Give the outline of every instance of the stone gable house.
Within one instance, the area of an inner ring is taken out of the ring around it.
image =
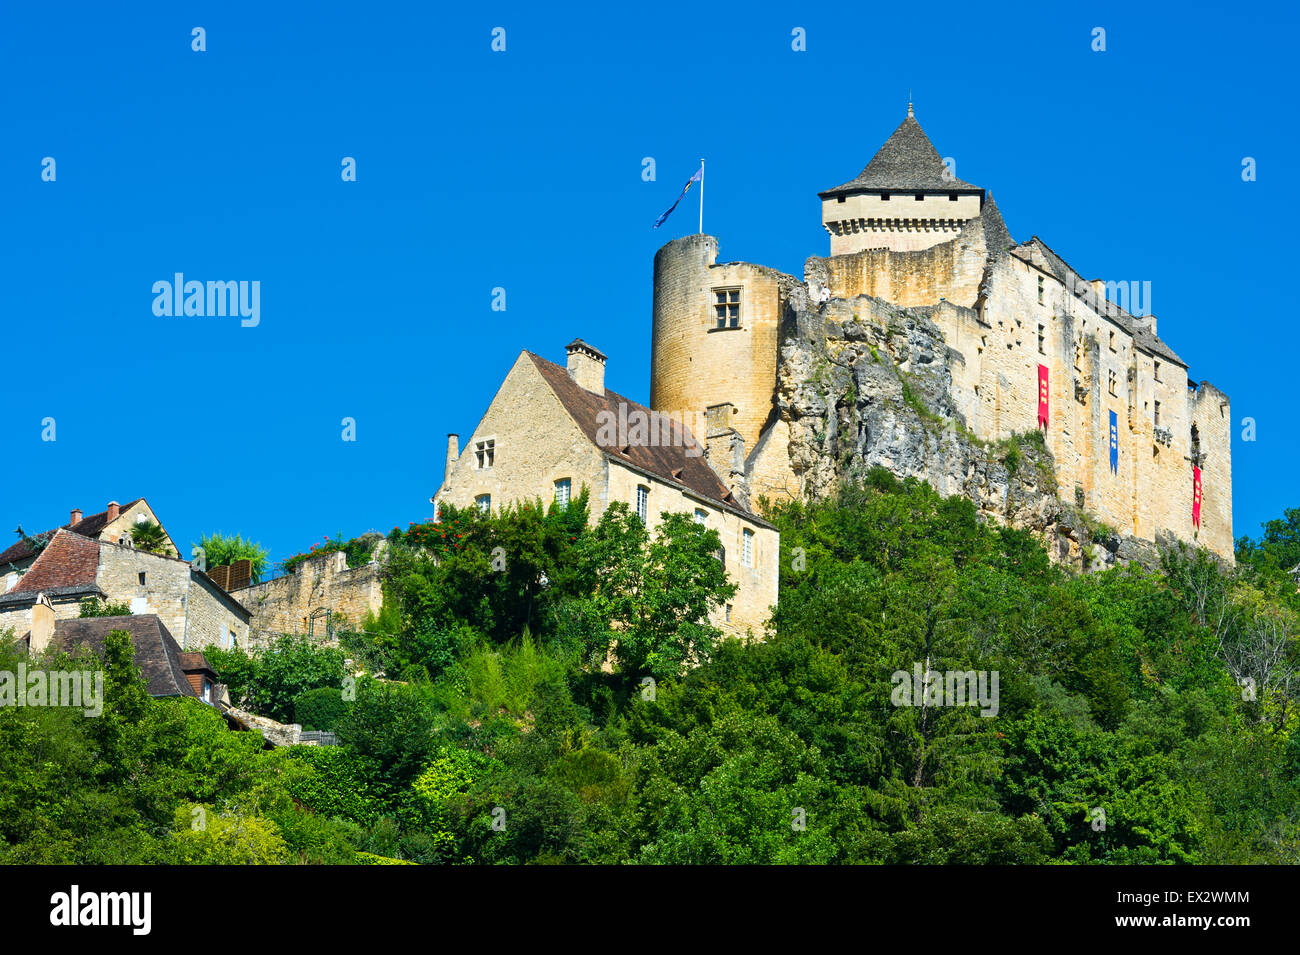
[[[717,611],[712,622],[726,633],[743,637],[748,631],[760,636],[778,596],[779,532],[749,509],[710,465],[711,456],[686,423],[659,414],[604,387],[605,355],[579,339],[568,345],[565,368],[528,351],[521,352],[462,451],[457,434],[449,434],[444,479],[432,502],[488,509],[517,501],[566,501],[588,488],[591,522],[597,522],[611,502],[624,501],[653,534],[664,512],[689,514],[719,533],[726,570],[738,589],[731,602]]]
[[[114,543],[130,538],[131,528],[149,521],[163,526],[146,501],[142,497],[123,506],[114,501],[110,502],[104,511],[84,517],[81,508],[72,508],[69,521],[63,528],[86,538]],[[3,584],[2,592],[12,589],[17,578],[30,566],[58,528],[30,536],[23,534],[20,527],[20,540],[0,553],[0,580]],[[178,557],[179,552],[164,527],[162,552]]]
[[[129,605],[133,615],[156,615],[173,634],[179,634],[182,649],[195,649],[215,645],[225,647],[246,644],[250,612],[204,574],[176,556],[135,550],[128,532],[106,533],[112,523],[111,519],[99,528],[99,538],[91,538],[64,527],[19,543],[36,551],[30,556],[17,552],[12,566],[21,567],[21,574],[12,570],[6,578],[7,588],[0,595],[0,631],[12,628],[16,636],[26,638],[32,631],[37,605],[43,600],[48,602],[57,621],[78,619],[82,600],[90,598]],[[31,548],[30,541],[41,539],[40,548]],[[17,545],[5,553],[15,552]]]

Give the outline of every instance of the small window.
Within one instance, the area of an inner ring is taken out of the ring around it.
[[[882,192],[880,197],[882,201],[890,201],[890,193],[886,192]]]
[[[924,197],[924,193],[918,193],[914,196],[916,201],[923,201]]]
[[[555,481],[554,485],[555,491],[555,502],[561,508],[567,508],[570,502],[571,490],[571,479],[566,478]]]
[[[952,202],[958,201],[958,196],[955,194],[950,194],[948,197],[949,201],[954,201]]]
[[[476,443],[475,447],[476,463],[476,468],[481,469],[490,468],[494,465],[495,443],[494,439],[486,439]]]
[[[707,523],[708,512],[702,509],[696,508],[694,511],[694,518],[696,523],[703,524]]]
[[[1161,404],[1159,400],[1154,401],[1154,425],[1159,427],[1161,423],[1161,418],[1160,414],[1161,410]]]
[[[753,567],[754,555],[754,534],[752,530],[746,528],[742,530],[742,545],[741,562],[744,567]]]
[[[1161,366],[1159,361],[1154,361],[1154,380],[1158,382],[1162,381],[1161,376]]]
[[[146,582],[146,572],[138,572],[138,582],[140,586],[145,586]]]
[[[637,515],[643,524],[648,524],[648,497],[649,491],[648,487],[642,486],[636,487],[636,497],[635,502]]]
[[[1039,276],[1037,280],[1037,288],[1038,304],[1044,304],[1045,281],[1043,276]]]
[[[486,514],[490,513],[491,505],[491,494],[476,495],[475,501],[476,505],[481,513]]]
[[[714,289],[715,298],[714,307],[715,327],[719,329],[728,328],[738,328],[740,324],[741,294],[741,288]]]
[[[1039,354],[1045,354],[1045,327],[1039,323],[1037,336],[1038,350]]]
[[[837,202],[840,203],[844,203],[846,200],[846,196],[842,195],[837,198]]]
[[[1112,352],[1116,351],[1116,342],[1115,333],[1113,330],[1109,332],[1109,348]]]
[[[732,618],[732,605],[728,603],[725,607],[725,618],[726,622],[730,622]]]
[[[212,685],[210,681],[205,678],[202,682],[202,699],[206,702],[211,702],[211,697]]]
[[[1108,386],[1110,395],[1117,397],[1117,378],[1114,371],[1108,372],[1109,378],[1109,385]]]

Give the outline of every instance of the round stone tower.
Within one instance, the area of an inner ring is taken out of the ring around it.
[[[747,263],[716,264],[719,240],[710,235],[691,235],[668,242],[657,252],[654,262],[651,391],[651,409],[669,414],[686,413],[692,422],[708,412],[707,433],[696,436],[702,439],[734,429],[742,435],[747,451],[753,449],[774,402],[778,350],[778,328],[782,299],[781,272]]]

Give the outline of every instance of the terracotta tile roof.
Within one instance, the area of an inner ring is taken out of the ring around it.
[[[99,542],[59,528],[50,541],[10,593],[0,595],[0,603],[26,601],[41,592],[54,596],[72,594],[101,594],[96,582],[100,547]]]
[[[525,352],[590,442],[614,460],[696,494],[720,508],[745,517],[764,526],[771,526],[736,503],[729,490],[703,456],[703,442],[697,443],[701,453],[693,456],[686,454],[687,445],[697,445],[694,435],[678,421],[671,424],[671,447],[630,445],[625,448],[603,447],[597,439],[600,412],[610,412],[617,421],[620,404],[626,404],[628,416],[635,410],[651,415],[651,409],[607,389],[601,396],[583,388],[570,378],[566,369],[531,352]]]
[[[950,174],[940,155],[915,119],[909,114],[855,179],[818,194],[823,198],[844,194],[895,190],[904,191],[930,191],[948,193],[984,193],[981,188],[956,178]]]
[[[108,522],[107,510],[99,513],[83,517],[79,522],[63,525],[63,529],[69,530],[84,537],[96,538]],[[32,556],[35,551],[25,540],[21,540],[0,553],[0,567],[11,562],[24,560]],[[33,540],[43,543],[48,542],[58,528],[31,536]],[[124,512],[144,499],[137,498],[121,506],[120,511]]]
[[[100,617],[57,621],[51,643],[53,649],[70,652],[84,646],[97,654],[102,654],[105,637],[110,631],[124,630],[130,633],[135,650],[135,661],[147,683],[147,691],[152,696],[197,696],[186,675],[182,657],[202,656],[202,654],[184,654],[167,628],[155,614],[117,617]]]

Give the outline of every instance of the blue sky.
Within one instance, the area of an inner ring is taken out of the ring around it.
[[[1087,276],[1151,281],[1162,338],[1232,399],[1235,533],[1299,504],[1300,428],[1290,406],[1295,190],[1282,190],[1296,156],[1294,10],[1279,3],[1141,10],[1138,4],[910,5],[665,4],[561,9],[548,5],[220,3],[8,4],[0,17],[0,200],[5,374],[10,385],[1,420],[3,535],[65,523],[68,512],[146,496],[183,549],[205,531],[238,532],[263,542],[278,560],[336,532],[347,536],[427,518],[449,430],[467,437],[521,348],[563,361],[563,345],[578,335],[607,352],[609,387],[644,401],[648,396],[652,256],[661,243],[697,228],[693,195],[658,233],[649,226],[706,156],[705,230],[720,237],[722,260],[752,260],[801,276],[804,258],[829,252],[816,193],[853,177],[905,115],[909,88],[921,123],[961,178],[991,189],[1017,241],[1037,234]],[[178,272],[195,279],[260,281],[261,324],[245,329],[236,318],[156,318],[151,285]],[[341,181],[342,157],[357,159],[357,182]],[[1241,181],[1245,156],[1257,159],[1258,181]],[[1240,441],[1245,416],[1257,420],[1257,441]],[[207,52],[191,51],[193,27],[205,28]],[[341,440],[343,417],[356,419],[356,442]],[[1107,52],[1090,50],[1096,26],[1106,29]],[[56,159],[56,182],[40,180],[45,156]],[[506,289],[506,312],[491,311],[493,288]],[[489,48],[496,26],[506,28],[506,52]],[[645,156],[656,159],[657,181],[641,180]],[[791,50],[793,28],[806,30],[806,52]],[[44,418],[55,418],[56,441],[42,441]]]

